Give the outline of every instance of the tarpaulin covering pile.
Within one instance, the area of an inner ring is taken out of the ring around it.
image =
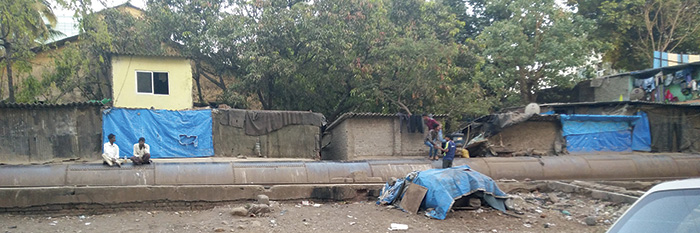
[[[387,183],[381,193],[377,204],[391,204],[402,198],[404,187],[408,181],[422,186],[428,189],[420,208],[423,210],[432,209],[425,214],[433,218],[442,220],[446,218],[447,213],[452,207],[456,200],[462,197],[477,193],[483,194],[483,198],[491,207],[505,212],[505,200],[509,196],[498,188],[495,182],[489,177],[471,169],[467,165],[443,169],[433,169],[412,173],[407,176],[398,180],[393,184]]]
[[[571,152],[584,152],[607,151],[613,152],[632,151],[632,127],[634,123],[642,118],[641,116],[609,115],[561,115],[560,117],[562,124],[563,135],[566,139],[567,143],[567,150]]]
[[[137,109],[127,109],[111,108],[103,111],[103,142],[107,142],[108,134],[114,134],[117,139],[116,143],[119,147],[121,157],[133,155],[133,146],[140,137],[144,137],[149,145],[152,158],[195,157],[214,156],[212,133],[212,121],[211,110],[184,110],[180,111]]]

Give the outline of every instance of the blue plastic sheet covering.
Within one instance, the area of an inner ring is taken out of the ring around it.
[[[632,152],[631,141],[631,131],[618,131],[616,132],[606,132],[566,136],[567,146],[567,150],[571,152],[577,152],[588,153],[601,151],[610,152]]]
[[[648,117],[646,113],[640,111],[636,114],[641,117],[634,123],[634,127],[632,135],[632,150],[639,151],[651,151],[651,136]]]
[[[107,142],[108,134],[114,134],[117,140],[116,142],[119,147],[121,157],[133,155],[133,146],[140,137],[144,137],[149,145],[152,158],[197,157],[214,156],[212,133],[212,119],[211,110],[185,110],[179,111],[139,109],[127,109],[111,108],[103,111],[103,142]]]
[[[610,115],[560,115],[562,124],[563,136],[597,133],[606,132],[629,131],[631,128],[631,122],[638,120],[640,116]]]
[[[632,124],[641,118],[640,116],[610,115],[561,115],[562,128],[563,134],[567,142],[567,150],[571,152],[582,152],[586,153],[590,152],[603,151],[617,152],[632,151]]]
[[[428,190],[421,205],[421,209],[434,209],[426,213],[429,217],[442,220],[446,218],[447,213],[452,207],[455,201],[461,197],[480,192],[487,203],[494,208],[499,210],[505,212],[505,201],[507,194],[500,190],[494,181],[489,177],[471,169],[468,165],[444,169],[434,169],[418,172],[414,179],[410,175],[403,179],[398,180],[393,186],[385,185],[385,187],[378,203],[393,203],[395,199],[400,197],[404,185],[406,181],[411,182],[426,187]]]

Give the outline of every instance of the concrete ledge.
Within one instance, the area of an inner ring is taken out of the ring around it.
[[[556,190],[567,193],[576,193],[590,196],[596,199],[614,202],[617,203],[627,203],[632,204],[639,198],[632,196],[611,192],[593,189],[576,185],[555,181],[546,182],[549,189]]]
[[[383,185],[379,184],[334,184],[330,185],[277,185],[267,188],[260,185],[208,185],[174,186],[114,186],[92,187],[55,187],[33,188],[0,188],[0,212],[34,211],[47,210],[48,206],[64,206],[56,209],[63,209],[67,206],[87,206],[87,208],[111,206],[126,203],[169,203],[174,202],[193,203],[206,202],[204,203],[254,200],[258,194],[268,195],[271,200],[287,200],[310,199],[331,200],[335,201],[344,200],[365,200],[369,196],[376,196]]]

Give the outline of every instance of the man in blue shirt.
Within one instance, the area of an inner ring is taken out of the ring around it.
[[[443,158],[443,169],[446,168],[452,167],[452,165],[455,155],[456,150],[456,146],[454,142],[452,140],[451,136],[446,136],[445,139],[447,140],[447,144],[445,149],[440,149],[445,152],[446,152]]]

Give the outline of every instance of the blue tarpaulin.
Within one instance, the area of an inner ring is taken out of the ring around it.
[[[641,117],[634,123],[634,127],[632,135],[632,150],[639,151],[651,151],[651,136],[648,117],[646,113],[640,111],[636,114]]]
[[[632,123],[640,119],[642,116],[608,115],[561,115],[562,128],[563,134],[567,142],[567,150],[571,152],[584,152],[607,151],[619,152],[632,150]]]
[[[116,143],[120,148],[120,157],[133,155],[133,146],[140,137],[144,137],[149,145],[152,158],[197,157],[214,156],[212,133],[212,119],[211,110],[185,110],[179,111],[139,109],[127,109],[111,108],[103,111],[103,142],[107,142],[108,134],[114,134],[117,139]]]
[[[378,203],[391,203],[397,198],[399,198],[400,187],[404,185],[406,180],[427,188],[428,190],[421,205],[421,209],[434,209],[426,213],[427,216],[438,219],[444,219],[456,200],[462,197],[475,193],[479,193],[483,194],[483,199],[491,206],[497,209],[505,212],[505,201],[507,194],[500,190],[494,181],[489,177],[471,169],[468,165],[444,169],[432,169],[420,172],[413,178],[409,175],[405,179],[401,179],[392,186],[386,185]]]

